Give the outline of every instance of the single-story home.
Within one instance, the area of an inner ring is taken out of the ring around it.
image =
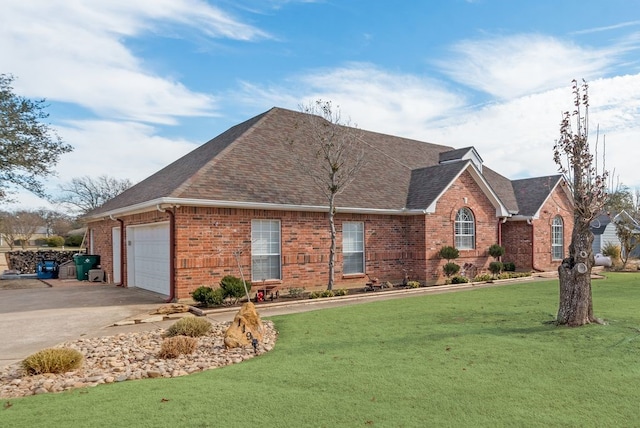
[[[640,224],[630,215],[623,209],[620,213],[603,212],[590,223],[591,229],[594,236],[594,240],[592,244],[592,250],[594,254],[603,253],[603,250],[609,245],[613,245],[618,247],[623,251],[620,239],[617,235],[616,224],[622,219],[634,228],[636,236],[640,237]],[[636,248],[630,255],[632,257],[640,257],[640,248]]]
[[[199,286],[216,286],[224,275],[243,276],[255,284],[278,286],[282,289],[327,287],[330,236],[327,199],[316,187],[300,159],[316,162],[305,141],[292,142],[308,121],[304,113],[274,108],[231,128],[87,214],[89,253],[100,255],[101,265],[113,283],[152,290],[175,299],[186,299]],[[385,281],[402,281],[406,272],[411,279],[431,284],[444,282],[439,251],[444,246],[457,246],[461,256],[454,262],[482,271],[493,260],[488,254],[489,246],[498,243],[507,249],[502,261],[513,262],[518,270],[555,270],[567,252],[573,226],[572,196],[561,174],[513,181],[490,169],[473,146],[459,149],[359,129],[360,140],[364,145],[364,166],[336,200],[337,241],[335,287],[364,286],[366,273]]]

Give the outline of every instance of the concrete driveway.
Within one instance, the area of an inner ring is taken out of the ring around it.
[[[6,288],[0,289],[0,357],[0,366],[12,364],[41,349],[84,336],[111,335],[108,327],[118,321],[143,313],[148,313],[156,309],[164,303],[167,297],[136,288],[127,289],[110,285],[76,285],[65,287],[50,287]]]

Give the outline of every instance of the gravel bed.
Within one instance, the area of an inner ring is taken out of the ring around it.
[[[37,394],[60,392],[76,388],[92,387],[98,385],[147,378],[184,376],[193,373],[238,363],[269,351],[274,347],[278,335],[271,321],[263,321],[265,332],[263,341],[258,345],[257,353],[251,346],[243,348],[226,349],[223,341],[225,332],[230,323],[212,323],[212,331],[207,335],[198,338],[198,346],[194,353],[173,359],[162,359],[157,357],[163,340],[164,328],[152,331],[82,339],[62,343],[56,346],[76,349],[84,355],[83,365],[80,369],[62,374],[45,374],[30,376],[24,374],[19,363],[14,364],[0,369],[0,398],[22,397]]]

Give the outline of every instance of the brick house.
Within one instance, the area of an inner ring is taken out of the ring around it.
[[[176,299],[188,298],[193,290],[202,285],[217,285],[224,274],[243,275],[258,284],[313,288],[326,286],[330,237],[326,201],[296,160],[308,155],[308,145],[291,143],[290,135],[306,121],[303,113],[274,108],[228,130],[86,215],[90,253],[101,255],[101,264],[113,283],[155,291]],[[350,186],[337,197],[336,224],[337,230],[336,287],[363,286],[366,272],[383,280],[400,281],[407,270],[410,278],[432,284],[443,281],[441,266],[445,263],[437,255],[442,246],[455,245],[460,251],[459,265],[470,264],[481,271],[492,261],[487,249],[497,242],[507,249],[503,261],[514,262],[518,270],[555,270],[566,252],[573,225],[572,198],[561,175],[511,181],[487,167],[473,146],[460,149],[362,130],[366,163]]]

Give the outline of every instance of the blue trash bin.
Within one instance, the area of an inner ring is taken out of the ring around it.
[[[37,279],[57,279],[59,272],[59,264],[54,260],[42,260],[37,266]]]

